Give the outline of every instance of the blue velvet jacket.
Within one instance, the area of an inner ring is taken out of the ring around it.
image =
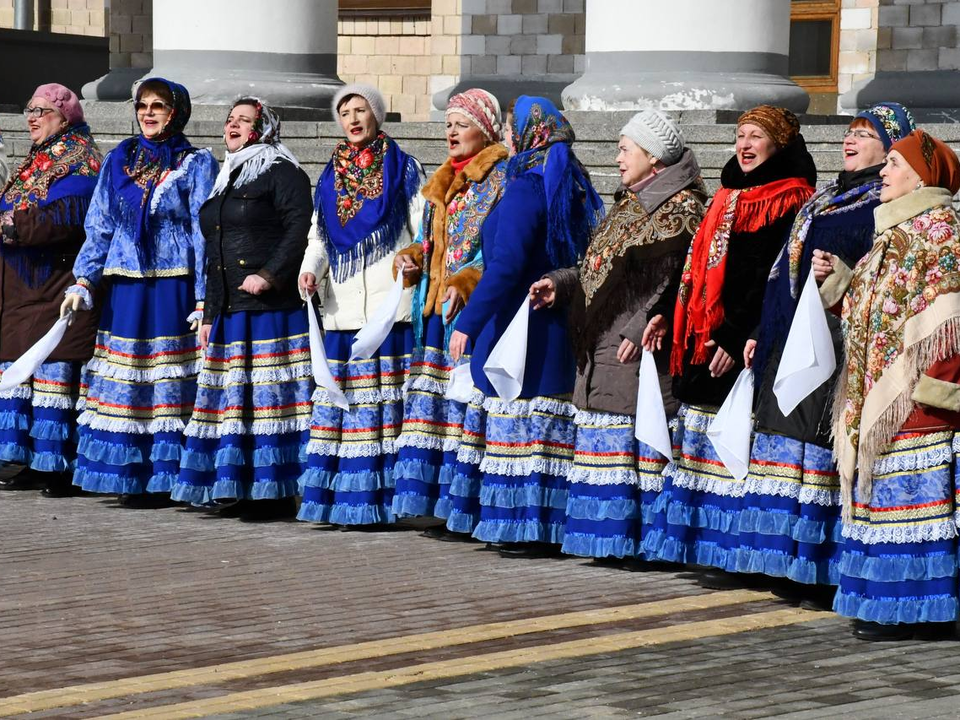
[[[495,396],[496,392],[484,374],[483,367],[491,351],[528,295],[529,287],[546,273],[558,269],[550,261],[545,244],[547,233],[547,209],[542,177],[529,173],[511,181],[500,200],[482,226],[481,237],[484,272],[468,303],[456,321],[456,330],[465,333],[473,342],[471,373],[476,387],[487,395]],[[568,337],[567,314],[563,309],[546,308],[531,312],[524,379],[520,398],[527,399],[537,396],[572,394],[575,378],[575,362]]]
[[[109,162],[105,162],[85,220],[86,239],[74,265],[73,275],[96,286],[104,276],[114,275],[133,278],[187,276],[193,277],[197,302],[202,301],[205,295],[205,240],[199,225],[199,209],[211,192],[218,170],[218,163],[209,150],[197,150],[186,157],[180,166],[168,174],[157,186],[152,197],[150,211],[150,225],[153,247],[151,267],[141,267],[133,229],[122,225],[114,194]]]

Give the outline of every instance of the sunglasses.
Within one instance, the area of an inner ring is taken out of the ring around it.
[[[150,112],[149,113],[157,114],[170,111],[173,107],[167,103],[159,101],[155,101],[149,104],[149,105],[141,101],[137,101],[134,105],[135,110],[138,114]]]
[[[50,113],[55,111],[51,108],[31,107],[26,107],[23,111],[23,115],[28,118],[41,118]]]

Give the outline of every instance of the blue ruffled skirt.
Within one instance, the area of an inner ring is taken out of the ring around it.
[[[523,542],[563,543],[568,495],[568,479],[572,466],[574,450],[574,407],[566,397],[536,397],[512,402],[488,397],[482,405],[486,414],[483,456],[479,466],[480,485],[480,521],[472,535],[479,540],[496,543]]]
[[[403,417],[402,387],[408,374],[412,348],[412,330],[409,323],[397,323],[374,356],[368,360],[349,362],[350,350],[356,331],[330,331],[325,333],[324,345],[332,373],[346,396],[351,408],[348,413],[330,403],[326,390],[319,388],[314,393],[309,442],[307,446],[307,468],[300,480],[302,501],[298,520],[346,525],[376,524],[393,522],[394,467],[396,460],[396,442],[401,430]]]
[[[747,573],[762,573],[769,576],[786,578],[805,584],[837,584],[840,553],[840,495],[839,478],[830,449],[785,436],[758,432],[754,438],[749,472],[739,514],[739,545],[737,549],[737,571]]]
[[[714,409],[684,404],[680,410],[673,443],[677,456],[664,470],[664,482],[662,491],[655,501],[649,519],[649,527],[644,529],[643,549],[647,559],[678,563],[689,563],[717,568],[733,572],[737,570],[737,550],[739,546],[739,508],[745,489],[745,482],[736,480],[727,470],[718,457],[706,433],[716,413]]]
[[[81,363],[63,361],[43,363],[32,378],[14,389],[0,394],[0,463],[13,463],[26,465],[36,471],[60,473],[74,469],[76,454],[77,413],[75,408],[81,393]],[[12,363],[5,362],[0,365],[0,377]]]
[[[862,497],[855,490],[851,522],[843,524],[844,543],[839,568],[839,588],[834,603],[834,611],[843,616],[884,624],[935,622],[952,622],[958,619],[958,585],[957,476],[960,436],[951,431],[928,433],[899,433],[876,461],[870,496]]]
[[[84,366],[81,381],[87,391],[78,404],[79,437],[74,485],[91,492],[112,494],[169,493],[178,477],[183,433],[196,398],[196,378],[202,360],[196,334],[190,330],[186,319],[195,309],[193,282],[189,277],[155,278],[128,278],[110,277],[110,292],[104,305],[93,358]]]
[[[585,557],[634,557],[641,554],[641,521],[645,511],[649,514],[656,497],[662,488],[662,472],[667,462],[659,453],[635,438],[635,420],[633,416],[580,410],[575,417],[575,444],[566,511],[566,523],[562,548],[564,553]]]
[[[449,491],[457,459],[457,451],[460,444],[466,407],[464,403],[446,399],[444,395],[454,366],[452,358],[443,349],[445,328],[440,317],[435,314],[427,320],[424,347],[414,352],[404,398],[404,414],[402,431],[397,442],[397,459],[394,468],[395,489],[392,510],[396,517],[429,516],[448,518],[451,510]]]
[[[197,398],[191,419],[185,430],[186,444],[182,457],[179,478],[170,496],[173,500],[198,504],[231,499],[275,499],[295,496],[304,467],[299,456],[308,439],[313,383],[307,319],[303,308],[273,311],[227,313],[215,317],[198,382]]]

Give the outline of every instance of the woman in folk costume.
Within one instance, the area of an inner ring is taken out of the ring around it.
[[[196,504],[227,503],[223,512],[254,520],[296,515],[295,498],[302,469],[299,454],[308,437],[311,410],[312,376],[307,319],[297,288],[297,274],[306,248],[313,207],[309,179],[280,138],[280,122],[276,113],[257,98],[247,97],[236,100],[223,127],[227,153],[209,200],[200,208],[200,222],[207,244],[207,290],[200,340],[205,351],[193,415],[184,432],[186,439],[179,479],[171,498]]]
[[[307,455],[308,466],[301,479],[303,501],[297,519],[341,525],[372,525],[392,522],[393,470],[403,415],[401,389],[408,373],[413,339],[411,324],[411,289],[404,290],[393,328],[374,356],[366,360],[349,360],[354,337],[386,300],[394,284],[394,255],[416,238],[424,208],[420,192],[424,174],[418,161],[405,153],[381,128],[385,117],[384,99],[377,89],[363,85],[345,85],[334,98],[335,113],[345,135],[316,183],[314,224],[299,276],[302,296],[321,290],[325,349],[333,375],[350,404],[349,412],[334,405],[325,389],[316,389]]]
[[[736,513],[745,483],[734,478],[720,462],[705,432],[742,370],[744,346],[759,321],[766,280],[772,264],[783,245],[797,212],[813,193],[817,170],[799,132],[799,122],[789,110],[761,105],[741,115],[737,125],[736,154],[722,169],[721,184],[693,240],[683,269],[678,293],[653,308],[643,345],[655,348],[672,325],[671,372],[674,376],[673,394],[682,404],[674,444],[680,451],[666,468],[663,490],[654,505],[650,528],[645,528],[644,551],[648,558],[735,570],[737,536]]]
[[[182,85],[153,77],[137,87],[135,109],[141,135],[125,140],[107,156],[85,222],[87,238],[73,267],[76,284],[68,288],[61,312],[91,309],[93,290],[106,284],[107,295],[101,316],[93,358],[87,364],[81,381],[88,387],[80,403],[78,459],[73,483],[87,491],[121,495],[121,504],[138,508],[165,504],[178,475],[183,431],[193,407],[201,358],[197,335],[205,290],[204,241],[198,218],[199,209],[210,193],[219,166],[209,151],[195,149],[182,133],[191,113],[190,95]]]
[[[501,141],[501,112],[496,98],[482,89],[472,89],[451,98],[445,113],[449,157],[424,186],[422,193],[426,201],[421,241],[401,251],[395,269],[403,272],[408,283],[414,285],[413,312],[415,351],[409,388],[405,396],[403,430],[398,441],[398,459],[394,471],[396,486],[392,509],[398,517],[432,515],[446,520],[445,526],[427,532],[445,538],[448,531],[469,537],[479,519],[479,482],[465,476],[456,485],[458,449],[471,450],[463,432],[466,403],[444,397],[454,364],[447,349],[457,318],[479,281],[483,266],[480,239],[481,226],[503,192],[507,152]],[[482,409],[475,405],[470,412],[474,417]]]
[[[839,569],[839,586],[833,609],[854,621],[854,635],[866,640],[898,640],[918,636],[936,639],[954,634],[960,610],[958,575],[958,524],[956,505],[960,418],[960,226],[952,199],[960,188],[960,162],[949,146],[919,129],[892,145],[882,172],[881,204],[875,211],[875,241],[851,273],[829,256],[814,258],[815,277],[849,285],[842,302],[845,362],[840,375],[834,407],[834,446],[842,489],[844,541]]]
[[[758,338],[746,343],[744,362],[754,368],[757,388],[756,427],[745,494],[739,514],[738,571],[787,578],[801,584],[789,589],[799,594],[810,607],[830,608],[838,574],[840,518],[839,481],[831,451],[829,408],[836,379],[829,380],[796,407],[787,418],[781,413],[773,388],[787,336],[815,251],[828,252],[851,268],[869,249],[873,242],[874,208],[880,204],[880,172],[888,148],[913,129],[913,119],[902,105],[884,102],[860,113],[849,126],[843,137],[843,170],[835,181],[818,191],[798,213],[788,240],[768,278]],[[843,352],[839,321],[829,316],[837,356]]]
[[[0,192],[0,228],[4,240],[0,248],[0,371],[20,357],[56,323],[64,292],[74,281],[71,268],[85,237],[83,224],[103,159],[91,135],[77,95],[62,85],[49,84],[38,87],[25,110],[32,145],[29,153]],[[25,464],[29,470],[0,483],[0,487],[9,490],[33,485],[32,470],[44,478],[44,495],[72,495],[72,471],[75,460],[76,406],[80,393],[80,367],[93,353],[98,313],[92,312],[76,318],[61,342],[29,381],[0,394],[0,462]]]
[[[543,304],[560,303],[571,307],[571,335],[578,368],[573,400],[576,407],[576,443],[571,474],[563,552],[590,558],[632,558],[640,552],[640,519],[661,488],[666,458],[635,438],[639,364],[642,340],[649,310],[682,267],[689,245],[703,216],[706,194],[697,162],[675,121],[659,111],[647,110],[637,114],[622,128],[617,159],[622,182],[613,206],[593,238],[580,267],[552,272],[532,287]],[[672,417],[677,409],[670,390],[669,343],[655,353],[667,414]]]
[[[512,155],[507,168],[507,184],[501,199],[486,220],[481,231],[484,274],[459,318],[449,346],[454,360],[463,355],[468,341],[472,341],[471,375],[478,390],[485,395],[482,459],[479,466],[481,511],[474,538],[500,544],[503,554],[555,551],[563,539],[568,480],[573,454],[573,406],[569,399],[574,386],[575,366],[568,335],[566,312],[550,307],[530,316],[523,385],[516,401],[501,400],[484,372],[484,363],[523,303],[527,303],[531,285],[552,270],[578,264],[603,213],[603,205],[571,147],[575,133],[566,118],[546,98],[521,96],[507,115],[505,138]]]

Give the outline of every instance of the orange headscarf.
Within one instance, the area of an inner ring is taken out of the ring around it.
[[[960,189],[960,161],[954,151],[942,141],[923,131],[918,129],[892,145],[890,149],[900,153],[927,186],[945,188],[955,195]]]

